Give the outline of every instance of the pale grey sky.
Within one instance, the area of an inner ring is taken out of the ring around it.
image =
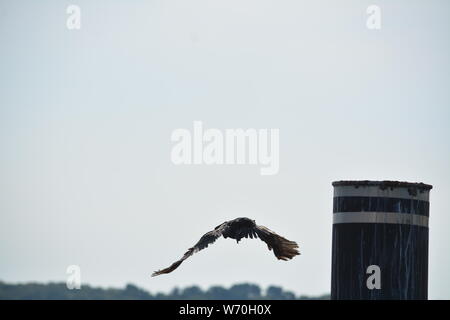
[[[447,0],[395,1],[286,1],[239,0],[201,1],[22,1],[2,0],[0,6],[0,279],[7,282],[65,281],[67,265],[80,265],[83,283],[104,286],[120,286],[130,282],[154,292],[195,284],[205,287],[245,282],[280,285],[299,294],[317,295],[329,292],[331,271],[332,181],[343,179],[399,180],[432,184],[430,234],[430,298],[450,298],[450,216],[450,95],[449,91],[450,69],[450,4]],[[193,120],[201,120],[206,128],[280,128],[280,170],[277,176],[261,176],[257,166],[174,166],[170,160],[171,132],[178,128],[192,129]],[[222,239],[181,266],[172,275],[150,278],[151,272],[175,261],[205,232],[223,221],[246,215],[300,244],[302,255],[288,262],[278,262],[261,241],[249,240],[239,243]],[[379,5],[382,13],[382,30],[375,31],[366,29],[366,8],[371,4]],[[69,31],[66,26],[68,4],[81,6],[81,30]]]

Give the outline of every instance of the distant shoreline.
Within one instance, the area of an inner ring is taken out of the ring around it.
[[[228,288],[220,286],[212,286],[205,290],[197,286],[190,286],[182,288],[175,288],[169,293],[163,293],[159,292],[153,294],[148,291],[131,284],[127,284],[124,288],[111,288],[93,287],[89,285],[84,285],[79,289],[69,290],[64,282],[35,283],[35,282],[13,284],[0,281],[0,300],[110,300],[207,300],[317,300],[325,300],[329,299],[329,294],[325,294],[320,296],[309,296],[303,295],[297,296],[292,292],[283,290],[280,286],[270,286],[263,290],[257,284],[245,283],[235,284]]]

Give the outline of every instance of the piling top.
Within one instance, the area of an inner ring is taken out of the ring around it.
[[[417,195],[418,193],[422,193],[428,191],[432,189],[432,185],[421,183],[416,183],[397,181],[393,181],[385,180],[381,181],[359,180],[343,180],[337,181],[332,182],[333,187],[346,186],[353,186],[356,188],[368,186],[378,186],[382,190],[390,189],[392,190],[396,188],[404,188],[408,189],[408,193],[411,195]]]

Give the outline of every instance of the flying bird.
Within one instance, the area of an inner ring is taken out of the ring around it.
[[[214,242],[221,236],[234,239],[238,242],[243,238],[259,238],[267,244],[269,250],[273,250],[275,256],[280,260],[287,260],[291,259],[295,256],[300,254],[297,243],[289,240],[277,234],[264,226],[256,225],[255,221],[244,217],[224,222],[211,231],[203,235],[198,242],[185,253],[182,258],[175,262],[170,266],[164,269],[156,271],[152,274],[152,277],[169,273],[173,271],[180,266],[181,263],[195,253],[207,247]]]

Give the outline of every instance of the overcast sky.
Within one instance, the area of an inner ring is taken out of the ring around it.
[[[450,1],[414,1],[339,1],[186,0],[174,1],[8,1],[0,1],[0,278],[8,282],[65,281],[67,265],[80,265],[83,284],[120,287],[130,282],[154,292],[195,284],[205,288],[215,284],[227,286],[239,282],[254,282],[262,286],[279,285],[298,294],[316,295],[329,292],[331,275],[332,181],[343,179],[399,180],[432,184],[430,223],[430,298],[450,298],[450,165],[450,36]],[[202,121],[205,128],[280,129],[280,167],[277,175],[262,176],[256,165],[174,165],[170,159],[172,131],[179,128],[192,129],[194,120]],[[192,258],[172,274],[150,279],[150,273],[177,260],[201,235],[223,221],[245,215],[300,244],[302,255],[288,262],[278,261],[262,242],[255,240],[237,242],[222,239]],[[81,30],[68,30],[66,8],[70,3],[81,7]],[[381,30],[368,30],[366,9],[371,3],[381,7]]]

